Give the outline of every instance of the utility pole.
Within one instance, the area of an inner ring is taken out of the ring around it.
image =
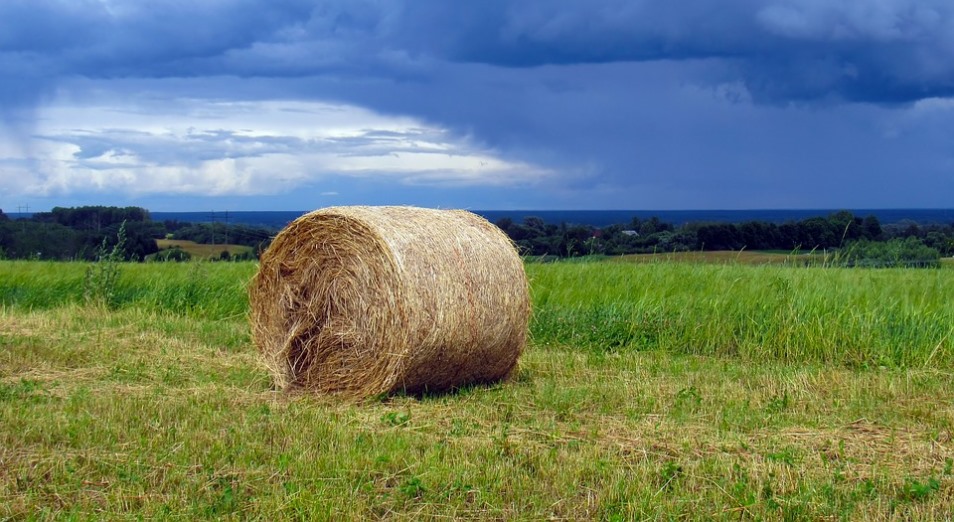
[[[17,206],[18,214],[18,219],[21,220],[21,232],[25,234],[25,219],[22,214],[24,213],[24,208],[26,213],[30,212],[29,211],[29,206],[28,204],[24,206]]]

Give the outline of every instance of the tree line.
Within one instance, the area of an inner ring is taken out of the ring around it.
[[[537,217],[528,217],[520,224],[506,217],[495,222],[515,243],[523,255],[532,256],[572,257],[591,255],[618,255],[663,252],[749,250],[796,252],[827,251],[836,250],[843,253],[843,260],[854,265],[885,266],[900,264],[900,260],[911,260],[910,265],[936,265],[940,256],[954,256],[954,224],[919,225],[913,222],[882,225],[876,216],[857,217],[848,211],[779,224],[757,221],[738,223],[689,223],[679,226],[664,222],[655,217],[645,219],[633,218],[630,222],[600,228],[584,225],[563,223],[551,224]]]
[[[734,250],[771,250],[789,252],[838,251],[844,264],[854,266],[936,266],[940,256],[954,256],[954,224],[921,225],[911,222],[882,225],[876,216],[857,217],[847,211],[780,224],[757,221],[738,223],[688,223],[677,226],[654,217],[603,227],[564,223],[554,224],[537,217],[529,217],[518,223],[507,217],[495,222],[516,244],[523,255],[564,258],[591,255],[615,255],[663,252]],[[12,220],[0,210],[0,259],[94,260],[101,250],[115,246],[120,226],[124,227],[123,259],[133,261],[183,258],[165,251],[159,256],[156,239],[187,240],[205,244],[235,244],[249,246],[258,254],[266,247],[277,231],[266,227],[218,223],[195,223],[170,220],[153,222],[148,211],[139,207],[84,206],[73,208],[56,207],[49,212],[36,213],[29,218]]]
[[[153,222],[147,209],[136,207],[84,206],[73,208],[54,207],[50,212],[35,213],[31,217],[12,220],[0,209],[0,258],[55,260],[95,260],[102,251],[116,246],[121,226],[124,236],[122,258],[128,261],[142,261],[154,258],[173,259],[177,256],[157,256],[159,250],[156,239],[188,240],[208,244],[235,244],[253,247],[256,254],[265,248],[276,231],[263,227],[202,223],[188,223],[171,220]]]

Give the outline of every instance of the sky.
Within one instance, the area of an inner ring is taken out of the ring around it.
[[[308,210],[333,205],[394,204],[487,210],[558,209],[621,209],[954,208],[954,4],[949,0],[577,0],[490,0],[454,2],[443,0],[3,0],[0,4],[0,209],[42,211],[56,206],[133,205],[156,211]]]

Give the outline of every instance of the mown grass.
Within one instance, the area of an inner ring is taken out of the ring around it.
[[[82,303],[82,264],[2,262],[0,272],[0,518],[151,519],[567,519],[626,520],[659,518],[714,519],[947,519],[954,510],[954,370],[949,337],[930,357],[899,357],[895,363],[860,362],[861,343],[826,345],[853,355],[819,356],[806,340],[802,360],[777,336],[766,336],[762,350],[706,344],[703,332],[737,331],[743,341],[746,321],[783,320],[815,342],[854,320],[877,332],[881,315],[908,314],[893,330],[867,334],[874,340],[889,334],[923,356],[918,330],[931,318],[951,328],[951,271],[866,271],[666,264],[617,266],[609,264],[529,265],[536,311],[533,339],[512,382],[436,396],[387,398],[360,404],[274,391],[248,337],[243,288],[255,264],[123,265],[114,308]],[[632,335],[638,321],[659,325],[654,335]],[[616,334],[623,316],[632,326]],[[852,313],[831,314],[847,305]]]

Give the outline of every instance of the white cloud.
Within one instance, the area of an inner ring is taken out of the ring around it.
[[[926,113],[930,114],[937,113],[945,113],[948,111],[954,110],[954,98],[945,98],[933,97],[919,100],[913,104],[913,111],[920,113]]]
[[[114,193],[138,196],[164,194],[209,196],[283,194],[303,185],[337,176],[384,177],[410,184],[493,186],[527,184],[549,175],[547,170],[525,163],[509,161],[463,137],[457,137],[442,129],[408,117],[381,115],[356,106],[304,101],[228,101],[184,98],[161,100],[138,99],[114,101],[104,97],[81,103],[62,99],[41,109],[29,153],[16,153],[13,145],[0,143],[0,159],[15,176],[5,176],[0,187],[12,195],[45,196],[84,193]]]

